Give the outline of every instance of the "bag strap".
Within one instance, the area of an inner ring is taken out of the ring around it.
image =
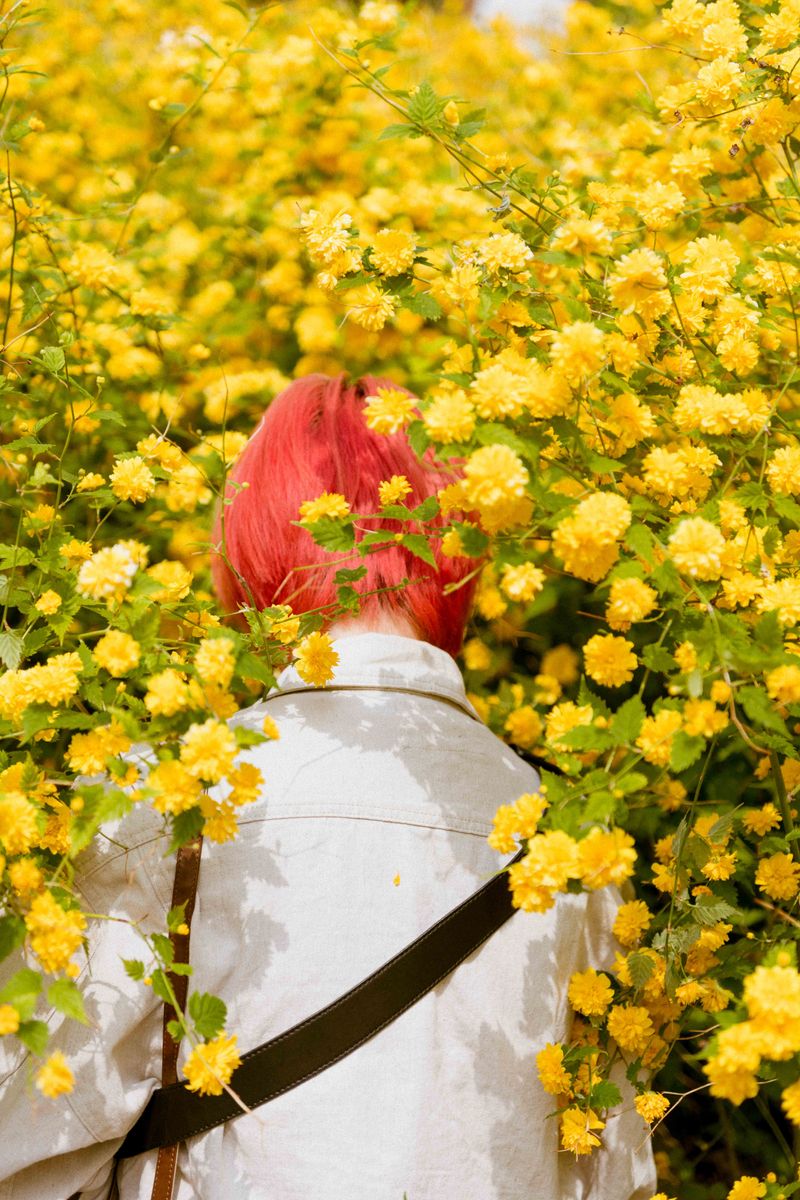
[[[290,1090],[336,1063],[383,1029],[437,985],[511,917],[515,911],[505,872],[526,854],[525,846],[489,881],[389,961],[333,1003],[244,1055],[232,1078],[231,1088],[250,1110]],[[160,1147],[159,1160],[166,1147],[173,1148],[173,1169],[177,1144],[243,1114],[242,1105],[227,1092],[217,1096],[202,1096],[188,1091],[182,1082],[172,1082],[155,1091],[116,1155],[123,1159]],[[170,1191],[158,1193],[158,1200],[168,1200]]]
[[[173,931],[170,935],[173,951],[173,962],[183,964],[189,963],[190,926],[195,904],[202,848],[202,834],[179,848],[177,855],[171,907],[185,905],[184,913],[185,933]],[[178,1147],[177,1143],[159,1147],[151,1200],[171,1200],[173,1189]],[[162,1037],[162,1083],[165,1087],[176,1083],[179,1042],[172,1037],[168,1029],[169,1022],[179,1016],[171,1004],[164,1002]],[[188,987],[188,976],[169,972],[168,976],[179,1008],[185,1010]]]

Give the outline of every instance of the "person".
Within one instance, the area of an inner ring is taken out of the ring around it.
[[[242,812],[238,837],[221,845],[204,840],[191,938],[192,988],[222,997],[241,1052],[254,1047],[338,998],[492,877],[502,863],[486,843],[496,808],[538,788],[538,773],[484,726],[468,699],[456,660],[470,603],[469,559],[441,558],[429,567],[394,541],[366,557],[367,575],[355,585],[369,593],[359,614],[326,623],[339,659],[329,686],[310,686],[292,665],[279,674],[277,689],[230,720],[254,731],[272,716],[281,736],[241,752],[264,771],[265,794]],[[568,1036],[567,985],[573,971],[611,962],[616,892],[563,895],[546,914],[515,913],[483,946],[409,1010],[348,1057],[264,1106],[181,1145],[173,1195],[181,1200],[647,1200],[656,1185],[647,1130],[629,1101],[603,1132],[604,1149],[581,1161],[559,1151],[555,1103],[538,1082],[534,1056],[543,1045]],[[114,1153],[161,1081],[162,1006],[151,990],[127,978],[122,959],[141,957],[132,921],[157,930],[170,904],[174,864],[160,817],[142,803],[84,853],[77,885],[89,910],[119,919],[95,923],[83,979],[89,1024],[65,1023],[54,1036],[76,1072],[75,1091],[53,1102],[31,1097],[23,1060],[7,1063],[0,1101],[2,1200],[105,1200],[111,1187]],[[387,380],[316,376],[296,381],[272,403],[234,469],[225,520],[226,556],[214,565],[216,587],[227,610],[289,602],[297,613],[326,608],[333,602],[336,562],[295,521],[300,504],[325,492],[344,494],[355,512],[375,513],[378,484],[402,473],[412,488],[407,504],[436,492],[449,477],[414,455],[403,433],[375,434],[364,421],[365,399]],[[156,1158],[154,1151],[122,1162],[115,1178],[121,1200],[151,1196]]]

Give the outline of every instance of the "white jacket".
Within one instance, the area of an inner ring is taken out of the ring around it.
[[[264,771],[265,796],[241,811],[241,831],[234,842],[204,845],[191,939],[192,988],[222,996],[243,1053],[332,1001],[383,963],[489,878],[505,860],[486,845],[494,811],[537,785],[537,774],[477,720],[452,657],[429,644],[387,634],[359,634],[336,641],[341,663],[328,690],[307,689],[291,667],[279,677],[280,690],[232,719],[259,730],[266,712],[276,720],[281,737],[242,753]],[[480,1200],[648,1200],[656,1185],[647,1129],[627,1096],[626,1111],[606,1124],[603,1150],[580,1162],[559,1150],[555,1102],[539,1085],[534,1061],[538,1048],[568,1035],[568,979],[577,968],[608,965],[615,949],[610,929],[619,896],[609,890],[562,897],[548,914],[517,913],[449,977],[375,1038],[329,1069],[252,1113],[190,1140],[179,1153],[174,1200]],[[54,1037],[76,1073],[74,1093],[49,1101],[31,1088],[31,1065],[7,1037],[0,1046],[0,1200],[64,1200],[80,1188],[86,1200],[107,1196],[113,1153],[160,1081],[162,1007],[149,989],[128,979],[120,959],[142,957],[142,941],[124,921],[93,921],[90,960],[81,980],[91,1025],[65,1024]],[[144,929],[163,929],[175,871],[160,817],[142,804],[84,853],[78,883],[88,910],[138,921]],[[150,1198],[156,1153],[125,1161],[118,1174],[122,1200]],[[2,979],[22,964],[3,963]]]

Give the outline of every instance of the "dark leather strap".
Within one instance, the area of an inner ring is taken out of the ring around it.
[[[184,934],[173,931],[170,935],[175,963],[189,963],[190,926],[195,904],[202,848],[202,834],[178,849],[172,898],[172,908],[184,904],[184,921],[188,931]],[[160,1146],[150,1200],[171,1200],[173,1189],[178,1147],[178,1143]],[[165,1087],[176,1083],[179,1041],[174,1040],[167,1028],[169,1022],[180,1016],[170,1004],[165,1003],[163,1015],[162,1044],[162,1083]],[[169,978],[179,1009],[185,1010],[188,985],[188,976],[169,972]]]
[[[252,1110],[326,1069],[366,1042],[436,986],[514,914],[506,869],[526,853],[525,845],[502,871],[388,962],[333,1003],[245,1055],[231,1080],[231,1088]],[[171,1146],[241,1115],[243,1110],[229,1094],[202,1096],[189,1092],[181,1083],[175,1082],[156,1091],[117,1153],[122,1159],[161,1147]]]

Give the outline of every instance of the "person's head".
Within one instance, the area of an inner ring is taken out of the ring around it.
[[[471,559],[442,556],[435,542],[436,569],[394,541],[361,558],[327,551],[316,545],[308,531],[296,525],[301,504],[325,492],[342,493],[354,512],[378,512],[378,484],[404,474],[413,490],[403,501],[411,508],[456,478],[417,458],[403,432],[385,436],[369,430],[364,417],[365,399],[381,387],[397,388],[389,380],[368,376],[349,384],[344,375],[334,378],[318,374],[297,380],[273,401],[231,472],[228,483],[249,485],[229,487],[224,519],[226,563],[221,553],[213,554],[213,576],[218,596],[230,614],[254,602],[258,608],[287,603],[297,614],[336,604],[335,572],[341,567],[367,566],[367,574],[353,585],[360,592],[392,587],[409,578],[410,586],[366,597],[360,608],[365,625],[388,614],[406,618],[417,635],[454,655],[459,650],[474,586],[472,580],[446,594],[446,585],[462,581],[476,565]],[[394,532],[402,528],[397,522],[382,518],[366,524]],[[215,546],[221,543],[222,527],[218,513],[214,535]]]

